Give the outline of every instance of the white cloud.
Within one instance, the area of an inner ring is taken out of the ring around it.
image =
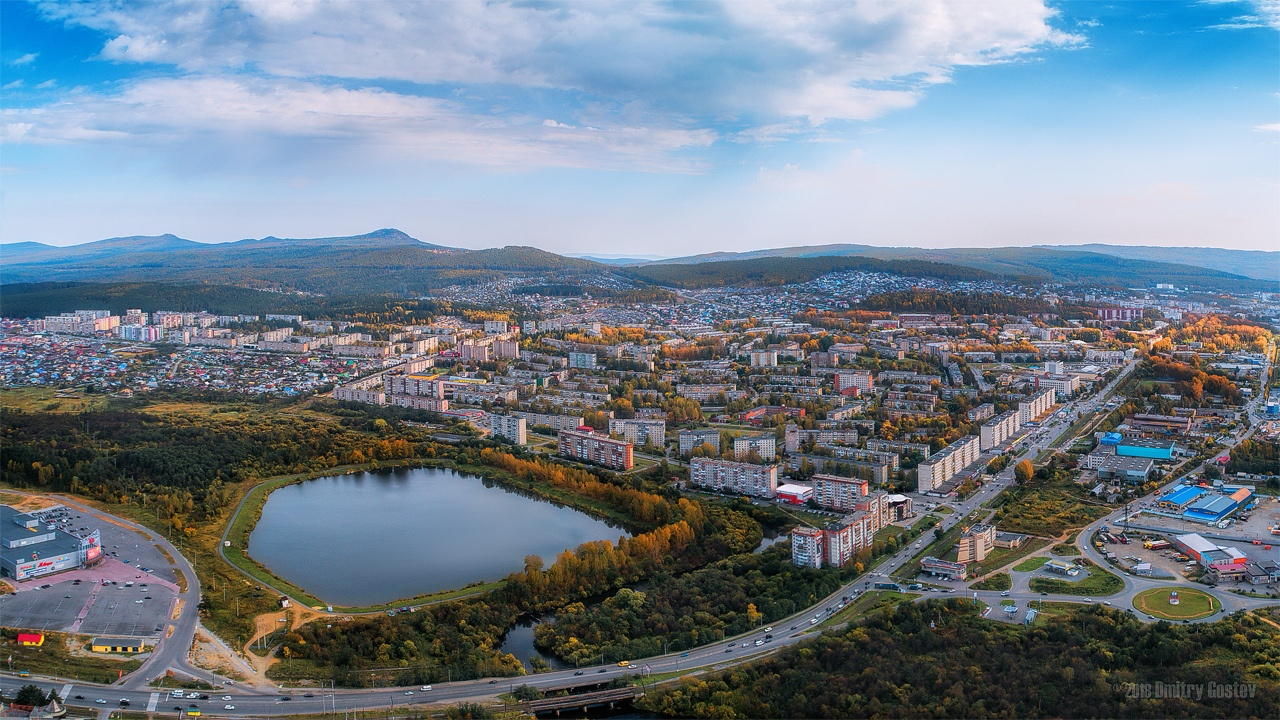
[[[37,143],[64,143],[104,137],[138,146],[163,147],[186,141],[228,148],[231,153],[244,152],[247,144],[261,153],[260,138],[282,147],[281,153],[321,144],[343,148],[348,154],[381,153],[381,160],[429,159],[493,166],[595,166],[682,172],[697,171],[697,166],[687,161],[665,159],[669,154],[687,148],[705,147],[715,139],[709,131],[616,125],[592,131],[515,116],[492,120],[481,129],[472,115],[453,101],[399,94],[377,89],[344,89],[292,80],[253,80],[219,77],[155,78],[133,83],[117,96],[78,94],[59,104],[35,109],[9,109],[4,112],[9,139]]]
[[[1262,124],[1254,126],[1254,130],[1268,132],[1280,132],[1280,123],[1270,123],[1268,124]]]
[[[26,53],[11,61],[10,64],[14,66],[19,66],[31,64],[38,58],[39,53]]]
[[[1051,27],[1056,13],[1039,0],[1002,0],[975,4],[945,0],[818,2],[784,0],[677,4],[642,2],[627,7],[590,3],[527,4],[521,3],[272,2],[243,0],[227,4],[182,0],[166,4],[109,5],[45,4],[46,14],[110,33],[101,55],[114,61],[171,64],[186,72],[210,73],[251,69],[278,77],[408,81],[426,84],[494,85],[582,93],[610,107],[642,102],[651,113],[714,117],[736,116],[751,124],[802,116],[812,121],[876,117],[913,101],[915,90],[948,79],[955,67],[1003,62],[1044,48],[1082,43],[1082,38]],[[906,83],[900,88],[873,88],[883,82]]]
[[[17,79],[3,85],[3,89],[7,90],[20,88],[24,85],[24,81],[21,79]]]

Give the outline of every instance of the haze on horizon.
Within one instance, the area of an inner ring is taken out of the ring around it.
[[[523,244],[563,253],[666,256],[833,243],[934,247],[1101,243],[1272,249],[1280,232],[1280,5],[1275,0],[1180,2],[1061,3],[1033,0],[818,3],[440,3],[181,0],[162,4],[0,2],[0,241],[71,245],[108,237],[170,233],[208,243],[249,237],[339,237],[394,226],[424,241],[459,247]]]

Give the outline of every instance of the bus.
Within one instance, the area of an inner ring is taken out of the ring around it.
[[[899,591],[901,590],[900,586],[896,583],[888,582],[877,582],[873,585],[875,589]]]

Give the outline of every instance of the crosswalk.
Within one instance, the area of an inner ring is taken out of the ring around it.
[[[157,692],[152,692],[150,695],[146,710],[149,713],[155,711],[161,694]]]
[[[62,699],[64,701],[71,697],[73,687],[73,683],[67,683],[62,686],[59,695]]]

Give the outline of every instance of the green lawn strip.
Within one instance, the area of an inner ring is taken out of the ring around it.
[[[1051,549],[1051,554],[1056,556],[1067,557],[1079,556],[1082,552],[1074,545],[1069,542],[1054,545]]]
[[[949,506],[945,505],[940,505],[935,507],[933,511],[944,515],[949,515],[955,513],[954,509]]]
[[[1221,604],[1216,598],[1198,589],[1168,586],[1150,589],[1137,594],[1133,602],[1134,608],[1139,612],[1168,620],[1197,619],[1210,616],[1221,609]],[[1171,591],[1179,592],[1179,605],[1173,605],[1168,602]]]
[[[1012,568],[1014,571],[1023,572],[1030,572],[1040,569],[1044,564],[1048,562],[1049,558],[1043,557],[1034,557],[1022,561]]]
[[[1123,589],[1124,584],[1121,578],[1099,567],[1093,566],[1085,568],[1089,576],[1079,581],[1070,581],[1056,578],[1034,577],[1029,581],[1029,589],[1036,592],[1047,592],[1053,594],[1060,594],[1086,596],[1105,596],[1112,595]]]
[[[1051,541],[1046,538],[1029,538],[1016,548],[995,548],[979,565],[985,568],[994,569],[1001,568],[1044,549]]]
[[[905,601],[909,601],[919,597],[921,593],[907,592],[900,592],[889,590],[872,590],[863,594],[851,602],[842,610],[810,627],[810,632],[817,632],[849,621]]]
[[[990,576],[983,580],[972,584],[970,587],[975,590],[998,591],[1002,591],[1011,589],[1012,585],[1011,577],[1008,573],[1002,572]]]
[[[85,656],[72,651],[66,643],[70,642],[83,649],[91,639],[87,636],[45,632],[45,643],[38,647],[16,645],[16,631],[5,630],[3,635],[9,642],[5,652],[6,659],[11,654],[13,672],[29,671],[33,675],[41,675],[108,684],[117,681],[120,670],[127,674],[142,666],[142,661],[120,656]]]

